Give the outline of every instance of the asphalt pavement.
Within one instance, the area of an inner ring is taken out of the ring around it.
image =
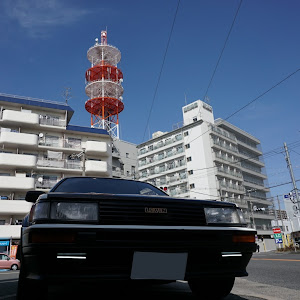
[[[300,287],[299,283],[300,273],[300,251],[297,253],[288,253],[266,252],[254,253],[253,257],[249,264],[247,270],[250,276],[242,278],[237,278],[231,294],[223,300],[300,300]],[[136,286],[122,290],[117,288],[117,286],[89,285],[84,284],[56,285],[50,286],[48,300],[70,299],[75,300],[102,298],[103,299],[128,298],[132,300],[137,299],[150,300],[159,300],[171,298],[173,300],[191,300],[196,299],[191,292],[187,283],[183,281],[164,285],[154,286]],[[0,300],[15,300],[19,271],[0,271]]]

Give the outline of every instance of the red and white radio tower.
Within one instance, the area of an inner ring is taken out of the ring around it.
[[[116,67],[121,58],[121,52],[115,47],[107,44],[107,31],[101,31],[101,44],[98,43],[98,38],[95,39],[96,43],[87,52],[87,57],[91,64],[91,68],[86,71],[86,86],[85,90],[89,100],[86,101],[85,108],[91,115],[91,127],[96,128],[106,129],[113,139],[119,139],[119,113],[124,110],[124,105],[122,101],[123,88],[121,84],[123,81],[123,74],[121,70]]]

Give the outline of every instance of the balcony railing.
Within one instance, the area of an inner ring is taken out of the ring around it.
[[[37,165],[37,166],[42,167],[56,168],[75,169],[81,169],[81,161],[70,160],[66,159],[57,160],[45,158],[38,158]]]
[[[215,156],[218,158],[234,164],[240,165],[240,163],[238,159],[233,159],[221,154],[217,153],[215,153]]]
[[[220,167],[218,167],[218,171],[222,173],[224,173],[235,177],[242,178],[243,178],[242,173],[231,171],[225,169]]]
[[[236,142],[236,138],[235,135],[232,134],[218,127],[211,125],[211,130],[223,136]]]
[[[213,142],[214,144],[219,146],[223,148],[233,152],[238,153],[238,151],[237,147],[233,147],[221,142],[214,139],[213,138]]]
[[[234,184],[228,184],[221,182],[220,181],[220,185],[223,187],[232,189],[240,191],[245,191],[245,188],[242,186]]]
[[[36,188],[45,189],[50,189],[59,181],[57,180],[50,180],[44,179],[44,180],[40,182],[41,181],[36,181]]]
[[[64,127],[66,126],[66,122],[65,120],[48,117],[40,117],[40,125],[56,126],[60,127]]]

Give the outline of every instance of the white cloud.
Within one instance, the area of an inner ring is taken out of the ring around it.
[[[4,10],[7,16],[11,19],[18,22],[21,27],[32,37],[42,37],[47,35],[49,29],[63,25],[71,25],[90,13],[89,10],[67,6],[66,2],[61,0],[13,0],[15,1],[5,0],[4,5]]]

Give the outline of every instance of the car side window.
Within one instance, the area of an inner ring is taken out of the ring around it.
[[[7,255],[2,254],[1,256],[0,254],[0,260],[7,260]]]

